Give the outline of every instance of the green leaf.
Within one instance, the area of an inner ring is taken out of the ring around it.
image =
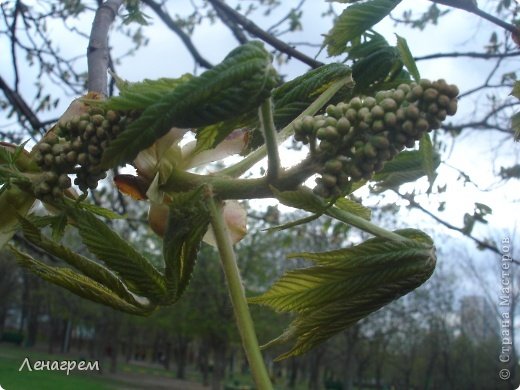
[[[13,165],[21,172],[39,172],[40,169],[36,162],[32,159],[28,152],[24,150],[24,147],[28,141],[26,141],[20,145],[15,145],[3,142],[0,142],[0,164]]]
[[[518,112],[513,115],[511,119],[511,127],[515,134],[514,135],[514,140],[518,142],[519,140],[520,142],[520,112]]]
[[[328,204],[321,198],[316,195],[310,190],[303,187],[294,191],[279,191],[275,188],[271,186],[271,189],[275,198],[283,204],[287,206],[315,213],[323,213],[328,206]]]
[[[149,305],[147,300],[137,297],[129,291],[122,281],[111,271],[102,265],[91,260],[50,239],[43,235],[36,225],[32,223],[31,218],[20,218],[22,229],[24,236],[28,241],[52,255],[64,261],[81,272],[87,277],[106,287],[119,297],[135,306],[139,306],[152,311],[153,307]]]
[[[169,208],[168,222],[163,243],[163,252],[165,264],[165,276],[167,287],[167,303],[173,303],[179,299],[185,290],[190,280],[203,237],[207,230],[210,221],[209,212],[205,203],[205,188],[201,187],[193,191],[176,194],[172,197],[172,202]]]
[[[513,88],[510,94],[518,99],[520,99],[520,81],[515,81]]]
[[[179,85],[170,92],[163,95],[144,110],[138,119],[131,123],[125,131],[112,141],[103,155],[102,166],[108,168],[124,162],[131,162],[139,152],[151,145],[173,127],[189,128],[206,126],[235,118],[256,108],[268,97],[278,81],[278,77],[271,63],[271,56],[260,42],[250,42],[235,49],[217,66]]]
[[[12,238],[19,226],[18,215],[25,216],[31,208],[37,199],[30,194],[21,190],[17,186],[12,186],[8,189],[5,189],[0,195],[0,250]]]
[[[138,307],[126,301],[115,294],[109,289],[96,281],[83,275],[79,274],[68,268],[52,267],[26,254],[11,246],[10,249],[16,256],[17,260],[20,265],[41,277],[42,279],[65,288],[77,295],[95,302],[104,304],[113,308],[119,310],[133,314],[145,315],[149,313],[149,310]]]
[[[256,114],[256,110],[254,110],[249,113],[237,118],[227,121],[220,122],[197,130],[196,138],[197,140],[196,148],[194,153],[199,153],[205,150],[214,148],[221,142],[234,130],[245,126]]]
[[[119,110],[123,111],[130,110],[144,110],[153,105],[167,94],[171,92],[180,85],[192,79],[192,75],[186,74],[178,78],[162,78],[155,80],[146,79],[141,82],[134,83],[126,82],[118,78],[118,88],[120,88],[120,95],[109,99],[101,103],[107,110]]]
[[[412,54],[408,46],[406,39],[396,34],[397,40],[397,47],[399,51],[401,58],[402,62],[414,79],[417,83],[420,79],[420,75],[416,63]]]
[[[83,242],[89,250],[107,265],[107,267],[117,273],[123,280],[128,287],[130,291],[138,295],[147,297],[153,302],[159,301],[165,296],[166,288],[163,276],[152,264],[133,247],[105,224],[91,213],[77,208],[68,208],[66,213],[74,219],[75,223]]]
[[[304,224],[311,222],[316,219],[320,217],[320,214],[314,214],[300,219],[276,226],[266,229],[265,230],[270,233],[273,232],[280,231],[295,227]]]
[[[352,72],[349,66],[339,63],[332,63],[321,66],[291,80],[276,88],[273,92],[273,102],[274,110],[273,119],[278,130],[286,126],[299,115],[327,89],[335,82],[342,79],[346,79],[345,85],[337,93],[334,97],[333,101],[340,101],[351,94],[352,86],[352,82],[348,83],[348,79]],[[249,144],[249,148],[254,149],[263,144],[263,139],[257,119],[259,119],[255,111],[254,120],[248,125],[254,128]]]
[[[102,217],[109,219],[121,219],[126,217],[117,213],[109,209],[93,204],[86,202],[80,202],[74,201],[70,199],[64,198],[65,203],[72,207],[76,207]]]
[[[352,68],[352,76],[355,82],[354,95],[365,94],[370,94],[376,86],[378,90],[382,88],[381,84],[386,83],[401,75],[403,64],[398,51],[395,47],[388,46],[380,48],[369,55],[355,62]]]
[[[351,45],[347,50],[349,60],[358,60],[368,56],[373,53],[381,49],[386,48],[390,46],[386,39],[381,35],[374,31],[368,31],[362,36],[366,41]]]
[[[345,51],[348,42],[358,37],[380,21],[390,13],[401,0],[372,0],[363,3],[357,4],[347,7],[337,19],[333,27],[325,37],[324,43],[327,47],[328,54],[332,56],[340,55]]]
[[[392,160],[386,163],[383,169],[374,175],[373,179],[376,183],[376,185],[373,189],[374,192],[382,192],[391,189],[397,188],[403,184],[415,181],[422,177],[427,175],[428,173],[424,167],[424,158],[422,152],[415,150],[410,151],[404,151],[400,153]],[[440,156],[436,153],[433,154],[433,166],[435,170],[440,163]]]
[[[422,232],[414,229],[408,229],[393,232],[407,238],[407,240],[397,241],[380,238],[370,239],[354,247],[321,253],[304,253],[294,254],[289,257],[303,257],[317,264],[313,267],[289,271],[263,295],[248,299],[252,303],[267,305],[278,311],[297,313],[296,317],[285,332],[278,338],[270,342],[267,346],[287,342],[296,341],[291,350],[279,356],[278,360],[303,353],[348,327],[392,301],[406,294],[424,283],[432,274],[436,264],[435,251],[431,238]]]
[[[340,209],[348,212],[358,216],[367,220],[371,220],[371,210],[358,202],[347,198],[340,198],[335,201],[334,205]]]
[[[419,147],[419,152],[422,157],[422,166],[426,173],[431,187],[434,182],[436,175],[435,171],[436,167],[435,158],[435,151],[432,142],[428,133],[425,133],[420,140]]]

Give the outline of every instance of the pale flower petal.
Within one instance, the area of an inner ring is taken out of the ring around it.
[[[172,128],[167,134],[157,140],[153,145],[139,153],[133,164],[137,171],[138,175],[150,180],[152,180],[159,169],[159,165],[167,159],[170,160],[177,160],[180,164],[182,157],[178,143],[189,129]],[[176,161],[170,161],[170,163],[174,163]]]
[[[148,217],[149,225],[152,230],[160,237],[164,237],[168,220],[169,208],[166,204],[150,202]]]
[[[191,168],[203,165],[226,158],[233,155],[241,153],[244,149],[247,143],[247,132],[242,129],[235,130],[213,149],[205,150],[199,153],[194,154],[196,147],[196,141],[189,142],[182,149],[184,168]]]
[[[247,214],[245,208],[238,202],[234,200],[229,200],[224,203],[223,212],[224,218],[233,244],[237,243],[244,237],[247,232]],[[212,227],[210,226],[203,239],[204,242],[215,247],[217,246],[216,241]]]

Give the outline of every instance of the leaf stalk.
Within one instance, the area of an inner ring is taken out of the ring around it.
[[[246,356],[250,366],[253,377],[258,389],[263,390],[272,390],[272,385],[261,354],[251,315],[249,309],[236,260],[236,256],[230,238],[229,232],[225,223],[221,204],[217,203],[211,195],[208,199],[208,207],[210,212],[211,222],[226,279],[237,324]]]

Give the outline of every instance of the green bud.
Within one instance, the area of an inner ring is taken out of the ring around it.
[[[351,99],[349,105],[354,109],[359,110],[362,106],[362,102],[360,98],[359,97],[355,97]]]
[[[454,115],[457,111],[457,106],[458,104],[456,99],[452,99],[449,103],[446,109],[448,115]]]
[[[106,112],[106,118],[110,123],[115,124],[119,122],[120,118],[119,114],[117,112],[110,110]]]
[[[71,185],[71,181],[67,174],[63,174],[61,175],[60,175],[58,180],[58,184],[61,189],[66,189],[70,187]]]
[[[343,116],[341,115],[343,114],[342,109],[338,107],[335,105],[329,105],[328,107],[327,105],[326,111],[327,115],[328,115],[337,119],[338,119]]]
[[[341,117],[337,122],[336,128],[337,128],[338,133],[342,134],[340,135],[345,135],[349,132],[351,125],[350,121],[345,117]]]
[[[52,147],[50,144],[43,142],[39,144],[38,143],[37,149],[43,154],[47,153],[51,151]]]
[[[337,179],[335,175],[327,174],[323,174],[322,177],[322,184],[326,187],[330,188],[335,186],[337,183]]]
[[[432,102],[436,101],[439,95],[439,93],[436,89],[432,88],[428,88],[424,91],[423,98],[426,102]]]
[[[372,117],[375,119],[379,119],[385,116],[385,110],[379,105],[375,105],[371,110]]]
[[[370,96],[366,97],[365,97],[363,101],[363,106],[368,108],[371,109],[377,104],[377,102],[375,98]]]
[[[325,172],[335,174],[337,174],[341,172],[343,168],[343,165],[341,161],[337,159],[332,159],[328,161],[324,164],[324,168]]]
[[[385,112],[394,112],[397,110],[398,106],[395,100],[391,98],[385,98],[380,102],[380,106],[382,107]]]
[[[95,126],[100,126],[103,122],[105,120],[104,116],[100,115],[101,114],[95,114],[97,115],[93,115],[90,120]]]
[[[405,117],[410,120],[412,121],[416,121],[419,117],[420,116],[420,112],[417,106],[415,105],[409,105],[409,106],[405,108]]]
[[[370,143],[375,147],[378,149],[387,149],[389,146],[389,142],[387,138],[382,136],[375,136],[370,139]]]
[[[357,119],[357,110],[352,108],[349,108],[345,113],[345,117],[352,123],[354,123]]]

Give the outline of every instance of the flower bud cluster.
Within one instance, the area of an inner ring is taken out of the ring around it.
[[[35,159],[44,172],[39,179],[34,182],[33,187],[35,195],[42,200],[51,200],[61,196],[64,190],[71,186],[70,174],[77,175],[73,182],[84,192],[97,187],[98,181],[106,177],[106,171],[99,166],[104,151],[107,147],[109,142],[123,130],[129,121],[129,117],[121,115],[114,111],[104,111],[98,108],[92,108],[88,114],[77,116],[65,123],[59,123],[55,133],[47,137],[40,143],[36,147]]]
[[[418,83],[402,84],[395,89],[377,92],[375,96],[354,97],[350,101],[328,106],[324,115],[307,116],[294,123],[295,140],[311,144],[311,151],[321,166],[320,176],[316,180],[315,193],[326,198],[340,195],[349,190],[351,183],[363,179],[370,179],[374,173],[380,171],[386,163],[406,147],[411,148],[425,133],[438,128],[448,115],[454,115],[457,110],[457,96],[459,92],[457,86],[447,84],[445,80],[431,81],[424,79]]]

